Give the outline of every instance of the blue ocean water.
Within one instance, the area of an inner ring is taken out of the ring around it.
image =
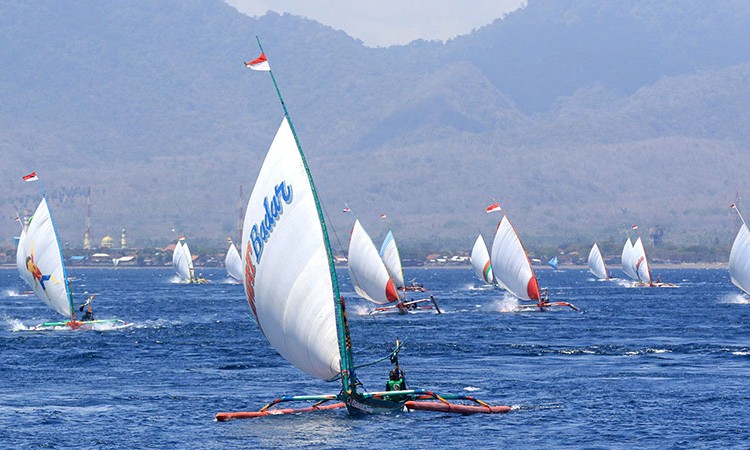
[[[725,270],[657,270],[663,281],[678,283],[680,288],[630,288],[623,283],[594,281],[586,270],[538,271],[541,286],[549,287],[551,300],[567,300],[581,308],[581,312],[500,313],[507,301],[500,292],[476,289],[471,269],[407,269],[407,277],[421,280],[437,298],[446,314],[379,317],[359,315],[369,306],[354,297],[345,269],[340,274],[348,308],[356,362],[361,365],[384,356],[396,336],[406,342],[399,359],[411,386],[449,393],[467,393],[494,404],[514,405],[510,414],[465,416],[423,412],[352,418],[342,410],[220,423],[213,420],[217,411],[256,410],[280,394],[335,393],[339,386],[314,380],[296,370],[271,349],[251,319],[241,286],[227,283],[223,270],[204,270],[211,285],[176,285],[170,269],[71,269],[75,292],[99,292],[95,305],[98,318],[118,317],[136,325],[119,331],[55,332],[14,331],[57,316],[34,297],[15,296],[25,289],[15,270],[0,270],[0,448],[145,448],[164,449],[287,448],[398,448],[750,448],[750,305],[731,283]],[[388,361],[360,369],[359,376],[369,390],[382,390],[390,368]]]

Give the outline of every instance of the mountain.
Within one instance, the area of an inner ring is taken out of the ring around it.
[[[402,248],[421,251],[469,248],[478,229],[490,235],[498,218],[482,211],[496,197],[530,247],[621,238],[632,223],[663,228],[665,240],[686,245],[731,240],[733,218],[728,207],[737,193],[749,192],[747,147],[750,142],[750,53],[749,4],[740,1],[656,0],[571,0],[529,0],[527,6],[467,35],[444,42],[415,41],[403,46],[371,49],[342,32],[301,17],[271,13],[258,18],[246,17],[220,1],[94,1],[59,2],[9,0],[0,4],[0,151],[5,159],[0,171],[0,241],[19,233],[13,218],[17,210],[33,211],[39,196],[37,187],[20,181],[21,175],[36,169],[44,184],[64,242],[75,248],[83,239],[87,188],[91,186],[94,238],[117,234],[124,226],[133,245],[163,246],[173,238],[172,230],[221,246],[226,235],[235,235],[240,184],[247,195],[283,114],[269,76],[244,69],[242,63],[259,55],[255,35],[260,36],[304,149],[333,228],[344,246],[352,218],[339,212],[346,202],[376,237],[392,228]]]

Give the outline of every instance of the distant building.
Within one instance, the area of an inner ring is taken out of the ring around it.
[[[114,245],[114,240],[111,236],[106,236],[102,239],[101,244],[101,248],[105,248],[109,249],[113,247]]]

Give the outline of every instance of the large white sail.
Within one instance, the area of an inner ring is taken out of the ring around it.
[[[385,265],[387,270],[397,289],[401,289],[405,286],[403,270],[402,264],[398,248],[393,237],[392,231],[389,231],[381,246],[380,255]]]
[[[728,269],[732,283],[745,292],[750,294],[750,232],[744,222],[737,234],[730,252],[729,263]]]
[[[630,278],[633,280],[638,281],[639,279],[636,267],[636,260],[633,245],[629,237],[628,237],[624,245],[621,257],[621,263],[623,272]]]
[[[284,118],[264,160],[248,203],[244,220],[241,253],[244,270],[244,285],[247,298],[259,326],[271,345],[287,360],[305,373],[323,380],[331,380],[340,374],[341,362],[335,314],[335,294],[323,229],[318,214],[310,180],[288,121]]]
[[[54,224],[45,198],[43,198],[31,219],[26,230],[22,235],[18,246],[17,261],[21,277],[42,301],[65,317],[72,317],[72,298],[69,287],[59,242]]]
[[[602,256],[597,243],[594,243],[590,251],[588,258],[588,265],[590,272],[600,280],[604,280],[608,279],[608,275],[606,267]]]
[[[639,237],[633,247],[635,263],[635,267],[639,279],[642,283],[651,284],[652,282],[649,264],[646,255],[644,246],[643,246],[641,238]]]
[[[173,254],[173,267],[178,276],[184,281],[191,281],[192,279],[193,267],[192,256],[186,242],[184,237],[180,237],[175,247]]]
[[[482,235],[480,233],[475,242],[470,255],[470,260],[476,276],[487,284],[493,284],[494,278],[490,261],[489,253],[485,242]]]
[[[540,294],[537,281],[528,257],[516,232],[506,216],[504,216],[497,229],[493,243],[491,254],[491,263],[494,277],[512,294],[520,299],[529,300],[540,300]]]
[[[358,295],[372,302],[379,304],[386,304],[398,300],[398,295],[386,267],[370,237],[361,225],[358,219],[356,220],[352,231],[349,245],[348,264],[351,281]]]
[[[233,243],[230,239],[229,246],[225,258],[225,267],[229,275],[233,278],[238,281],[243,281],[243,267],[241,258],[238,251]]]

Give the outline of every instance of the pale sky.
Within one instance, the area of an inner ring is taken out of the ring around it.
[[[343,30],[349,35],[363,41],[365,45],[372,47],[406,44],[416,39],[435,40],[446,40],[456,36],[470,33],[474,29],[483,26],[525,5],[527,0],[371,0],[367,1],[355,0],[225,0],[230,5],[249,16],[263,16],[269,9],[281,14],[286,12],[309,18],[335,29]]]

